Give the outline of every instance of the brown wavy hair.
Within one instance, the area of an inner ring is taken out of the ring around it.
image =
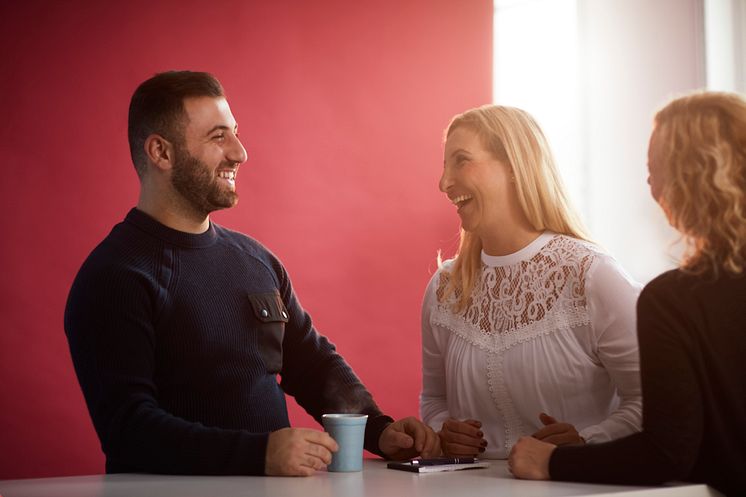
[[[666,179],[659,200],[672,226],[682,234],[687,246],[681,267],[685,271],[696,274],[708,273],[716,276],[720,270],[740,275],[746,267],[746,101],[743,96],[732,93],[710,92],[696,92],[673,100],[655,115],[655,130],[663,142],[660,166]]]

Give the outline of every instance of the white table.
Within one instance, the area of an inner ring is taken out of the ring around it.
[[[334,473],[320,472],[313,476],[304,478],[282,477],[243,477],[177,476],[134,474],[97,475],[87,476],[0,481],[0,496],[5,497],[235,497],[261,496],[282,497],[325,497],[330,496],[349,497],[362,496],[375,497],[398,496],[447,497],[511,496],[534,497],[588,496],[637,497],[715,497],[721,495],[703,485],[647,488],[560,482],[523,481],[514,479],[508,471],[506,461],[491,461],[491,468],[427,474],[417,474],[387,469],[384,460],[364,460],[364,471],[355,473]]]

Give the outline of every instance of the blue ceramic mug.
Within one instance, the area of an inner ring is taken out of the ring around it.
[[[337,442],[339,449],[332,457],[332,462],[327,466],[327,470],[333,472],[353,472],[362,470],[364,434],[368,416],[361,414],[323,414],[322,423],[326,432]]]

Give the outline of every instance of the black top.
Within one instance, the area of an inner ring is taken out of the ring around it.
[[[284,393],[292,395],[318,421],[327,412],[361,412],[369,415],[365,448],[379,454],[378,438],[391,419],[383,415],[352,370],[327,339],[319,334],[294,295],[288,275],[277,258],[255,240],[212,223],[204,234],[194,235],[170,229],[134,208],[85,261],[72,285],[65,314],[65,327],[75,368],[95,428],[106,454],[106,472],[144,472],[190,474],[263,474],[268,433],[289,425]]]
[[[655,484],[675,480],[705,483],[729,495],[746,495],[746,276],[734,277],[723,273],[718,279],[691,276],[675,270],[661,275],[644,287],[638,302],[638,331],[643,399],[643,432],[625,438],[596,446],[559,447],[552,454],[549,469],[552,479],[625,484]]]

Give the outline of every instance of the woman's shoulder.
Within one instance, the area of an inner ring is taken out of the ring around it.
[[[648,291],[654,291],[664,289],[664,290],[681,285],[683,283],[692,277],[690,277],[680,269],[676,268],[674,269],[668,270],[654,277],[644,288]]]
[[[446,293],[446,289],[450,280],[455,260],[455,258],[443,261],[439,261],[438,267],[432,275],[424,292],[424,301],[427,303],[433,303],[437,301],[442,301]]]
[[[563,258],[569,266],[577,268],[577,276],[586,281],[586,284],[595,288],[603,288],[607,287],[615,289],[622,287],[633,288],[636,295],[640,292],[642,285],[626,271],[620,262],[599,245],[595,243],[565,235],[557,235],[557,243],[562,245]]]
[[[669,298],[680,301],[686,297],[701,299],[717,298],[718,294],[741,294],[746,293],[746,273],[735,275],[721,270],[718,274],[697,274],[680,268],[676,268],[664,272],[652,279],[643,290],[643,294],[648,298]]]
[[[452,271],[454,265],[456,260],[454,257],[450,259],[444,260],[440,262],[436,271],[434,275],[438,275],[445,272],[447,273]]]
[[[574,268],[579,271],[579,275],[584,277],[596,267],[600,265],[615,265],[615,260],[599,246],[592,242],[562,234],[555,234],[548,243],[542,248],[541,252],[551,260],[555,261],[560,265],[566,268]]]
[[[428,289],[441,287],[447,283],[451,276],[455,262],[455,258],[446,260],[440,261],[436,270],[431,277],[428,285]]]
[[[549,249],[553,248],[571,254],[578,254],[588,256],[599,256],[610,257],[605,250],[595,243],[590,241],[563,234],[555,234],[550,241],[545,247]]]

